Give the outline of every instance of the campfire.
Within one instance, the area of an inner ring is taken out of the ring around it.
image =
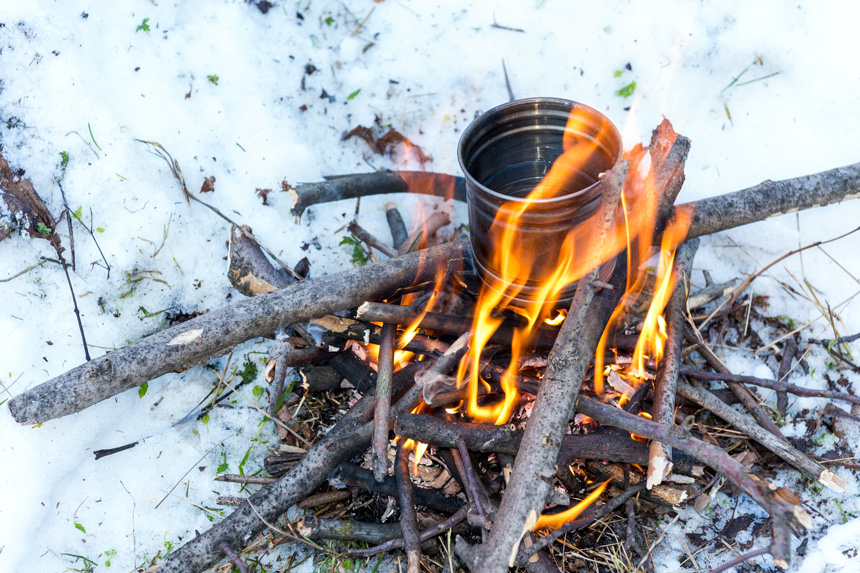
[[[383,172],[338,177],[289,189],[297,221],[307,207],[328,201],[404,191],[468,201],[469,235],[446,240],[438,234],[451,220],[444,212],[428,213],[410,234],[393,202],[386,209],[392,239],[375,237],[354,220],[349,226],[356,250],[380,260],[340,274],[307,278],[307,269],[288,267],[255,239],[251,229],[235,223],[230,232],[228,281],[248,299],[194,318],[88,362],[9,401],[10,411],[20,423],[39,423],[72,413],[169,372],[202,364],[253,337],[273,337],[266,374],[270,399],[267,416],[276,422],[284,447],[266,460],[267,477],[222,474],[218,480],[265,486],[246,498],[220,499],[237,509],[226,519],[194,538],[153,568],[161,573],[204,570],[225,558],[247,571],[241,555],[263,548],[251,538],[268,529],[265,547],[293,539],[338,556],[366,557],[404,550],[409,573],[417,573],[426,553],[437,564],[458,561],[474,572],[497,572],[515,566],[537,571],[556,571],[554,557],[569,543],[595,544],[592,526],[620,512],[621,560],[631,570],[642,570],[660,535],[647,536],[639,526],[643,516],[691,502],[701,512],[721,486],[749,496],[770,515],[768,552],[779,567],[790,565],[792,535],[811,527],[812,519],[793,491],[773,485],[765,476],[784,462],[820,485],[842,493],[850,484],[789,441],[748,384],[777,390],[783,415],[786,394],[817,395],[860,405],[853,394],[811,391],[782,382],[798,349],[785,345],[779,381],[733,375],[709,346],[709,328],[737,326],[757,305],[747,290],[752,277],[740,285],[697,284],[691,275],[699,237],[788,212],[857,197],[860,178],[857,166],[760,186],[693,203],[676,204],[691,143],[664,119],[648,144],[624,151],[618,130],[602,114],[582,104],[549,98],[514,101],[483,114],[463,133],[458,153],[465,178],[424,172]],[[346,411],[327,414],[332,425],[324,435],[306,436],[298,412],[309,396],[354,397]],[[395,498],[399,522],[374,522],[353,500]],[[294,505],[328,510],[290,523],[283,514]],[[161,148],[189,199],[205,204],[187,192],[179,165]],[[731,560],[735,565],[766,552],[758,549]],[[286,391],[291,373],[299,375],[293,392]]]

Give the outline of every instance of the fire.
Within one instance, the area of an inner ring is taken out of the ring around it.
[[[564,134],[564,152],[555,162],[546,176],[529,194],[525,200],[512,200],[501,206],[488,234],[498,242],[492,255],[494,267],[499,270],[498,282],[491,286],[483,285],[476,305],[470,348],[460,365],[457,374],[458,387],[466,386],[466,411],[474,421],[504,424],[509,420],[518,397],[515,381],[517,361],[529,347],[539,325],[548,318],[553,309],[552,305],[564,288],[576,281],[619,251],[618,241],[601,252],[582,252],[581,245],[587,244],[592,226],[587,222],[574,228],[566,237],[559,253],[551,254],[534,252],[519,258],[514,255],[523,216],[535,203],[567,193],[566,182],[573,180],[597,149],[602,136],[598,134],[593,140],[579,139],[577,135],[586,131],[583,119],[575,112],[570,115]],[[503,401],[490,405],[478,404],[478,385],[481,381],[480,372],[480,356],[490,338],[503,322],[499,315],[523,289],[518,284],[538,262],[548,256],[556,257],[555,267],[538,287],[532,301],[519,311],[526,319],[526,323],[514,331],[511,362],[502,379]]]
[[[594,374],[594,390],[600,396],[604,391],[604,359],[609,333],[615,329],[623,315],[629,311],[641,296],[647,282],[648,272],[639,268],[649,258],[654,237],[657,214],[656,174],[661,166],[652,164],[648,176],[643,175],[648,149],[638,145],[623,155],[631,164],[624,186],[621,212],[623,216],[628,275],[625,293],[612,315],[596,350]],[[657,277],[654,296],[650,304],[635,350],[631,374],[640,376],[645,372],[644,359],[650,357],[658,361],[662,358],[663,344],[667,337],[665,323],[662,315],[675,286],[672,279],[672,268],[677,247],[684,241],[693,217],[693,212],[678,212],[675,219],[665,229],[658,254]],[[658,129],[659,136],[658,147],[670,149],[677,135],[669,122],[665,120]]]
[[[670,298],[675,287],[672,271],[676,249],[683,242],[693,218],[690,213],[682,212],[676,220],[665,230],[661,243],[657,273],[657,287],[644,322],[643,327],[634,352],[633,363],[640,373],[645,373],[644,363],[647,352],[655,360],[659,361],[663,355],[663,344],[667,337],[665,321],[662,316],[663,311]]]
[[[552,326],[557,326],[563,323],[566,317],[566,313],[563,309],[559,309],[556,317],[552,318],[547,318],[544,320],[545,324]]]
[[[437,302],[438,294],[444,286],[447,270],[443,265],[435,271],[433,289],[430,295],[419,314],[404,330],[396,346],[401,349],[413,339],[418,330],[420,323]],[[421,179],[410,172],[402,172],[401,176],[406,183],[410,192],[420,194],[426,191],[420,186],[427,186],[436,188],[440,187],[439,182],[444,176],[434,176],[429,179]],[[426,232],[426,223],[427,219],[424,214],[423,202],[418,202],[417,218],[420,222],[409,236],[422,230]],[[455,182],[454,178],[448,178],[448,183],[444,195],[448,199],[452,199],[454,195],[454,188]],[[413,303],[417,295],[407,294],[401,300],[401,305],[409,305]]]
[[[594,490],[580,502],[566,511],[557,514],[549,515],[541,515],[538,519],[534,529],[536,530],[545,529],[554,530],[575,519],[596,500],[597,500],[611,481],[618,476],[614,476],[599,486]]]

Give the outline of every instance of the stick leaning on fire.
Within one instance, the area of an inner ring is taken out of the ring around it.
[[[330,276],[307,279],[179,324],[75,368],[10,400],[10,412],[19,423],[39,423],[75,412],[173,370],[205,362],[240,343],[289,326],[360,306],[365,301],[391,299],[399,293],[433,288],[435,269],[445,267],[449,276],[456,276],[469,254],[468,243],[457,241]],[[661,459],[664,469],[672,458],[668,448],[682,450],[722,474],[766,509],[774,519],[772,554],[776,563],[788,566],[788,529],[809,526],[811,520],[789,491],[775,487],[747,471],[722,450],[692,437],[685,428],[674,426],[664,413],[652,422],[585,397],[577,397],[579,385],[609,317],[624,289],[623,268],[612,279],[617,288],[595,291],[594,281],[582,281],[578,299],[593,298],[592,304],[573,307],[563,329],[581,329],[578,336],[560,334],[552,353],[551,368],[570,369],[576,376],[560,377],[568,385],[561,410],[547,418],[545,408],[548,384],[540,390],[531,416],[552,422],[544,432],[530,422],[516,458],[542,452],[543,466],[517,463],[486,543],[475,547],[458,541],[457,550],[474,571],[494,571],[515,563],[522,538],[542,511],[544,496],[530,495],[527,503],[517,490],[536,483],[542,492],[544,479],[523,478],[521,473],[551,473],[572,408],[596,420],[654,440],[652,459]],[[376,401],[371,391],[362,406],[350,409],[351,423],[346,418],[324,439],[313,446],[299,464],[275,483],[255,493],[246,506],[178,550],[161,566],[160,571],[201,571],[224,557],[219,545],[240,546],[248,531],[257,533],[323,481],[339,463],[368,447]],[[789,212],[860,197],[860,164],[780,182],[766,182],[750,189],[670,208],[683,181],[684,139],[680,135],[672,144],[679,161],[661,180],[665,197],[657,223],[658,232],[680,213],[693,213],[687,240]],[[295,189],[297,215],[312,202],[373,194],[381,180],[391,183],[381,191],[402,191],[403,179],[394,172],[341,178]],[[717,412],[763,445],[832,489],[844,491],[845,481],[791,447],[781,436],[771,436],[752,420],[730,409]],[[658,395],[678,394],[713,409],[721,408],[706,395],[676,381],[678,373],[664,366]],[[405,374],[395,385],[389,424],[397,413],[414,409],[415,390],[407,391],[406,403],[395,400],[413,382]],[[569,352],[576,365],[558,363],[558,355]],[[669,352],[679,343],[676,328],[670,332]],[[670,319],[677,316],[678,302],[670,305]],[[328,191],[322,199],[316,191],[324,185]],[[669,127],[665,121],[654,135]],[[569,320],[580,312],[580,321]]]

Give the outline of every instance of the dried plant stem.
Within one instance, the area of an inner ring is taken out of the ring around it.
[[[371,458],[374,475],[377,481],[382,481],[388,474],[389,421],[391,401],[391,382],[393,377],[396,330],[396,325],[384,324],[382,330],[378,360],[377,381],[376,387],[377,393],[377,401],[374,418],[374,427]]]

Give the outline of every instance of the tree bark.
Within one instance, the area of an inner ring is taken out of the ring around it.
[[[460,242],[455,242],[337,274],[301,281],[284,288],[207,313],[94,359],[19,395],[8,402],[13,418],[20,423],[39,423],[73,413],[169,372],[203,363],[244,341],[270,333],[282,327],[357,306],[366,300],[392,297],[425,284],[432,284],[437,268],[461,264],[464,251]]]

